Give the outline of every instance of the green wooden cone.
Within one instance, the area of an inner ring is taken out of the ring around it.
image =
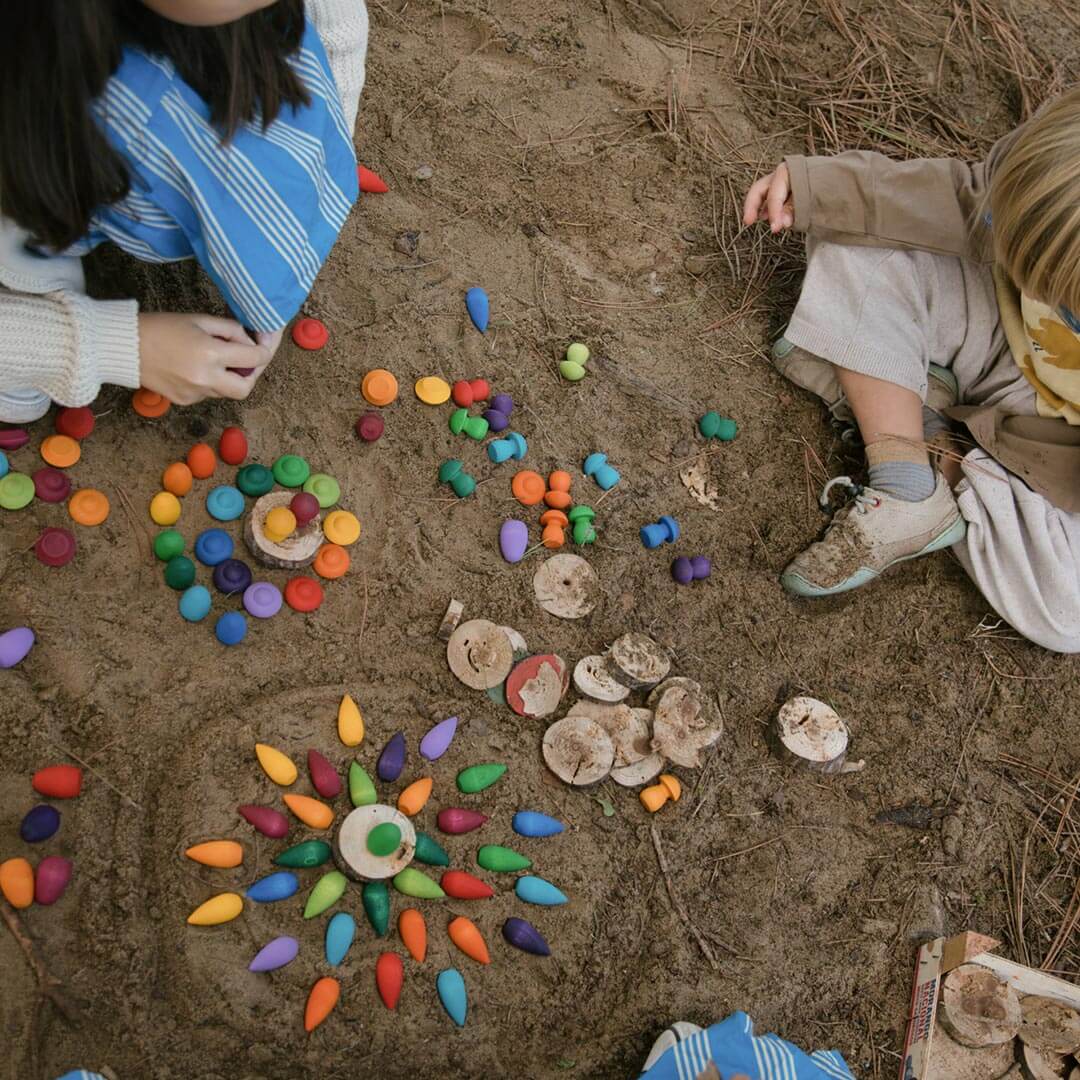
[[[348,778],[350,798],[354,807],[370,805],[377,802],[377,793],[369,774],[355,761],[350,764]]]
[[[347,886],[347,879],[340,871],[334,870],[322,876],[316,884],[309,895],[303,914],[304,919],[309,919],[317,916],[325,911],[339,900],[344,893]]]
[[[332,852],[329,844],[318,840],[310,840],[295,845],[280,853],[273,861],[277,865],[293,868],[310,868],[323,865],[330,859]]]
[[[461,771],[457,777],[457,785],[462,793],[476,793],[482,791],[491,786],[500,779],[507,769],[506,764],[492,763],[485,763],[469,767]]]
[[[437,883],[413,867],[406,867],[393,878],[394,887],[400,892],[410,897],[426,899],[440,899],[445,897],[445,893]]]
[[[450,861],[447,852],[432,838],[428,834],[417,831],[414,858],[425,864],[435,866],[450,866]]]
[[[531,860],[511,849],[498,845],[484,845],[477,852],[477,862],[481,868],[495,872],[513,872],[526,869],[532,866]]]
[[[374,881],[364,884],[362,891],[362,901],[365,912],[376,934],[381,937],[387,934],[390,910],[389,891],[384,881]]]

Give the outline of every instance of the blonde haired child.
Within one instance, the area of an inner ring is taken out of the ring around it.
[[[786,330],[772,351],[775,364],[786,377],[821,396],[836,417],[855,421],[866,447],[867,483],[836,477],[823,492],[823,507],[838,486],[851,496],[820,539],[794,558],[782,575],[783,586],[800,597],[825,597],[867,584],[893,565],[950,546],[991,605],[1022,634],[1051,650],[1080,652],[1080,87],[1047,104],[1035,117],[998,142],[979,165],[941,158],[896,162],[874,152],[852,151],[832,157],[791,157],[751,186],[744,205],[744,222],[767,221],[775,233],[791,227],[807,235],[807,270],[802,292]],[[928,452],[948,444],[953,420],[962,420],[976,445],[960,463]]]

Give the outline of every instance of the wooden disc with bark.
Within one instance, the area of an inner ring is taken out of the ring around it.
[[[333,851],[336,864],[349,878],[360,881],[385,879],[394,876],[411,863],[415,855],[416,835],[412,822],[395,808],[381,804],[371,804],[351,810],[341,825],[334,840]],[[367,848],[367,837],[372,829],[381,824],[393,824],[399,829],[401,836],[398,848],[386,856],[373,855]]]
[[[1068,1067],[1066,1058],[1059,1054],[1049,1051],[1040,1050],[1027,1044],[1021,1044],[1020,1055],[1023,1073],[1025,1080],[1063,1080]]]
[[[478,690],[486,690],[499,685],[505,681],[513,665],[513,648],[504,630],[488,620],[474,619],[460,624],[450,637],[447,646],[447,660],[452,673],[468,687]]]
[[[1080,1013],[1058,1001],[1051,998],[1035,995],[1021,997],[1021,1025],[1018,1036],[1025,1044],[1038,1050],[1063,1055],[1075,1054],[1080,1048]]]
[[[1015,991],[988,969],[975,964],[962,964],[945,975],[941,997],[940,1018],[942,1024],[954,1040],[965,1046],[977,1048],[1011,1042],[1019,1032],[1021,1021],[1020,1002]]]
[[[650,755],[650,730],[648,710],[635,709],[621,703],[609,704],[583,699],[574,704],[567,713],[567,717],[584,716],[594,721],[606,732],[614,747],[613,772],[638,763]]]
[[[515,665],[506,681],[505,694],[507,703],[516,714],[533,718],[542,718],[550,715],[556,711],[569,684],[569,673],[564,660],[556,654],[541,654],[524,658]]]
[[[533,581],[535,596],[541,607],[549,613],[563,619],[578,619],[588,614],[596,607],[600,592],[597,575],[587,561],[576,555],[563,553],[553,556],[545,561],[535,573]]]
[[[619,683],[612,674],[605,657],[598,655],[590,655],[580,659],[574,668],[573,679],[576,689],[585,696],[601,702],[614,703],[624,700],[630,693],[630,688]]]
[[[848,729],[837,713],[825,703],[811,697],[799,696],[788,701],[780,709],[775,722],[775,733],[782,756],[788,760],[794,760],[812,770],[829,774],[841,771],[845,763],[849,738]]]
[[[561,781],[576,786],[585,786],[599,782],[609,774],[614,761],[615,751],[612,741],[601,726],[587,716],[566,716],[553,724],[545,732],[543,740],[543,756],[548,767]]]
[[[718,709],[713,701],[705,697],[699,684],[692,680],[673,677],[656,688],[646,701],[653,709],[653,735],[651,745],[652,750],[675,764],[690,768],[700,767],[700,754],[719,739],[723,731],[723,722]]]
[[[321,525],[321,514],[280,542],[270,541],[264,531],[263,524],[269,511],[278,507],[288,507],[296,492],[290,491],[273,491],[258,499],[247,514],[244,526],[244,536],[245,542],[254,559],[262,565],[272,568],[292,570],[303,568],[311,564],[325,540]]]
[[[1005,1076],[1014,1065],[1013,1043],[1005,1043],[979,1048],[969,1048],[958,1043],[939,1027],[933,1035],[930,1063],[924,1080],[996,1080]]]
[[[617,681],[632,690],[651,687],[663,680],[670,670],[671,662],[667,653],[652,639],[643,633],[631,632],[623,635],[613,642],[607,654],[608,668]]]

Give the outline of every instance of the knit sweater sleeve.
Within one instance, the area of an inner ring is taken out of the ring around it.
[[[134,300],[96,301],[75,290],[61,290],[40,294],[18,292],[0,288],[0,397],[11,396],[11,403],[0,409],[6,420],[29,420],[37,417],[13,415],[19,408],[14,401],[28,401],[34,392],[44,394],[61,405],[81,406],[95,399],[103,382],[134,388],[139,386],[138,306]]]
[[[345,118],[350,131],[354,129],[361,95],[365,80],[367,47],[369,26],[367,9],[364,0],[307,0],[306,9],[308,16],[314,24],[323,43],[342,101]]]

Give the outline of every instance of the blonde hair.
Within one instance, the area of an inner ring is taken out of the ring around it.
[[[1080,87],[1074,88],[1046,106],[1028,123],[1005,153],[991,179],[988,202],[991,215],[995,258],[1022,292],[1054,308],[1063,305],[1080,314]]]

